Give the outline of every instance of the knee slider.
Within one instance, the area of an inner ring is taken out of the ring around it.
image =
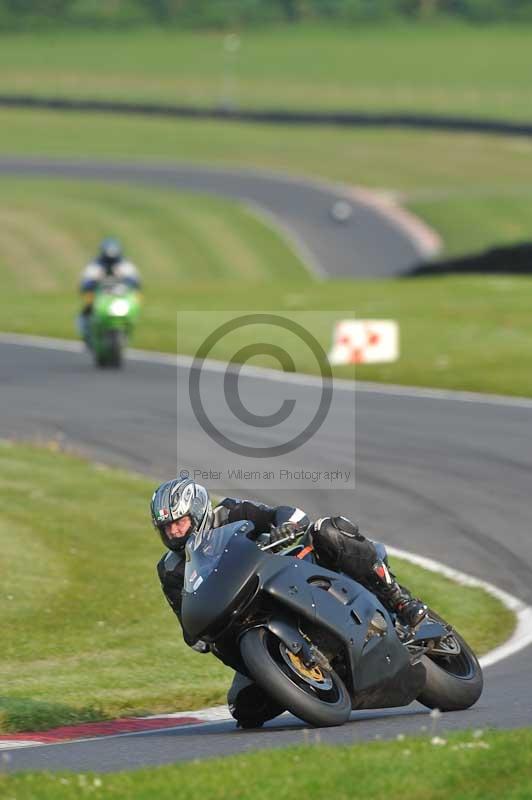
[[[341,570],[355,579],[360,579],[366,576],[377,559],[377,552],[373,542],[365,537],[360,533],[357,525],[344,517],[334,517],[320,520],[318,529],[314,532],[313,537],[318,557],[324,557],[330,568]]]

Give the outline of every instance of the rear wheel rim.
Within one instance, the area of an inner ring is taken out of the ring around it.
[[[448,641],[450,652],[447,654],[435,654],[427,653],[428,658],[441,669],[447,673],[463,680],[468,680],[474,677],[477,671],[475,661],[470,654],[468,649],[464,642],[456,635],[451,626],[447,626],[448,634],[443,641]],[[429,618],[436,622],[441,621],[437,618],[433,618],[429,616]]]
[[[475,665],[467,652],[463,648],[458,655],[454,655],[444,656],[427,654],[430,659],[439,667],[446,672],[458,678],[465,680],[471,679],[476,673]]]

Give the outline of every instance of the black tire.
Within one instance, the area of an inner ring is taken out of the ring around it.
[[[265,627],[249,629],[240,640],[241,655],[252,679],[281,706],[287,709],[302,720],[316,727],[340,726],[347,721],[351,712],[351,699],[344,684],[334,671],[326,673],[332,687],[321,690],[309,684],[292,669],[288,665],[282,654],[283,643]]]
[[[108,364],[105,354],[104,354],[100,352],[94,351],[94,355],[95,365],[99,368],[106,368]]]
[[[429,708],[437,708],[442,711],[455,711],[470,708],[479,698],[483,689],[483,677],[481,667],[473,651],[461,636],[439,616],[430,610],[429,617],[449,627],[453,637],[460,647],[459,655],[424,655],[422,661],[426,670],[426,683],[424,689],[418,697],[418,701]]]
[[[122,336],[120,331],[116,330],[110,330],[107,335],[108,354],[109,352],[108,361],[109,366],[116,368],[120,368],[122,365]]]

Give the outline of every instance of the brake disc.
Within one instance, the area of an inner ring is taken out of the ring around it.
[[[454,636],[450,633],[446,638],[441,640],[438,645],[431,649],[431,655],[452,656],[460,655],[461,650],[461,646]]]
[[[290,668],[301,678],[310,685],[321,690],[327,690],[331,689],[333,685],[332,678],[324,673],[321,667],[317,664],[309,666],[305,665],[301,658],[289,650],[282,644],[280,650],[282,657]]]

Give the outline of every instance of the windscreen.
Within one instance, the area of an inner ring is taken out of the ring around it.
[[[212,572],[216,570],[222,556],[227,550],[230,540],[242,527],[242,522],[237,522],[217,528],[210,529],[190,538],[186,548],[187,559],[185,569],[184,591],[188,593],[194,593]]]

